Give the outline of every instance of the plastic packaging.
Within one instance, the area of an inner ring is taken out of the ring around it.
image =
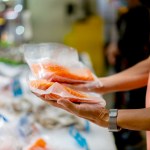
[[[58,100],[64,98],[69,100],[73,102],[77,102],[94,103],[99,103],[103,106],[105,106],[105,102],[99,94],[87,93],[82,92],[74,90],[66,86],[60,84],[56,82],[50,82],[44,79],[40,79],[42,80],[31,80],[29,83],[30,88],[32,92],[37,93],[43,97],[44,99],[49,100]]]
[[[37,149],[42,150],[48,150],[46,147],[47,144],[46,143],[44,139],[41,138],[37,139],[33,145],[26,150],[39,150]]]
[[[79,60],[77,51],[75,49],[65,46],[61,44],[53,43],[49,43],[51,44],[40,44],[34,45],[28,44],[30,45],[24,45],[24,49],[25,59],[27,62],[34,76],[38,79],[43,79],[43,78],[53,82],[66,83],[72,84],[73,83],[81,83],[96,82],[97,85],[101,86],[101,84],[95,75],[85,66]]]
[[[28,79],[29,84],[31,91],[37,94],[42,96],[44,100],[50,100],[67,99],[73,102],[97,103],[99,103],[103,106],[105,106],[105,102],[99,94],[83,92],[76,90],[78,85],[85,84],[90,84],[93,86],[102,86],[102,85],[96,76],[85,66],[79,60],[77,51],[75,49],[65,46],[61,44],[53,43],[49,43],[51,44],[32,44],[24,45],[24,51],[25,59],[29,66],[32,74]],[[75,89],[69,87],[69,85],[77,86],[76,87]]]

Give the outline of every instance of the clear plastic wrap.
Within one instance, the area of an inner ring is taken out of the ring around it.
[[[30,88],[32,92],[37,93],[43,97],[44,99],[49,100],[57,100],[62,99],[64,98],[69,100],[73,102],[78,102],[95,103],[99,103],[103,106],[105,106],[105,102],[99,94],[89,93],[82,92],[75,90],[72,89],[66,86],[60,84],[56,82],[50,82],[44,79],[40,79],[42,80],[31,80],[29,83]]]
[[[93,82],[98,85],[101,86],[101,84],[95,75],[85,66],[79,60],[77,51],[75,49],[65,46],[61,44],[52,43],[50,44],[24,45],[24,49],[25,59],[29,66],[34,76],[39,79],[44,78],[48,80],[53,82],[66,83],[72,84],[73,83],[82,83]]]
[[[82,92],[77,90],[78,84],[89,84],[97,86],[102,86],[102,85],[98,79],[83,63],[79,61],[78,54],[76,50],[72,48],[65,46],[61,44],[53,43],[49,43],[51,44],[34,44],[24,45],[24,51],[25,59],[29,66],[32,74],[31,77],[29,74],[29,80],[28,80],[31,91],[43,97],[43,99],[49,100],[68,99],[73,102],[99,103],[103,106],[105,106],[105,102],[99,94],[93,93]],[[76,87],[75,89],[69,87],[69,85],[72,85]]]

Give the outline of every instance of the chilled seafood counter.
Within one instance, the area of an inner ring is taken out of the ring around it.
[[[0,94],[0,141],[1,145],[0,146],[0,150],[8,149],[15,150],[20,149],[27,150],[31,150],[35,149],[39,147],[43,150],[100,150],[98,149],[107,150],[116,150],[113,135],[107,130],[85,120],[72,115],[62,110],[53,107],[48,105],[35,96],[29,91],[23,91],[25,88],[21,90],[18,88],[23,82],[24,78],[17,80],[9,79],[11,87],[6,87],[6,83],[8,86],[8,81],[5,81],[5,87]],[[16,84],[16,90],[12,89],[14,85],[12,84]]]
[[[91,104],[98,103],[104,108],[106,104],[101,95],[95,93],[79,92],[79,84],[102,85],[98,81],[96,76],[86,67],[82,63],[77,60],[78,56],[75,50],[69,50],[65,47],[61,45],[54,44],[49,45],[56,51],[54,52],[47,53],[47,45],[42,44],[37,47],[34,45],[26,46],[27,50],[25,54],[25,59],[27,63],[17,64],[7,62],[0,62],[0,144],[0,150],[16,150],[20,149],[25,150],[35,150],[39,149],[44,150],[110,150],[116,150],[113,136],[107,129],[103,128],[71,114],[65,111],[51,106],[33,94],[33,92],[43,96],[44,99],[49,100],[57,100],[61,98],[65,98],[73,102],[87,103]],[[65,61],[69,54],[70,57],[67,60],[67,64]],[[56,52],[61,47],[62,51]],[[34,46],[36,50],[36,57],[34,51]],[[38,48],[40,52],[37,52]]]

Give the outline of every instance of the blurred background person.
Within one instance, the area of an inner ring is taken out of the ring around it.
[[[115,41],[110,38],[104,42],[106,42],[106,55],[109,66],[110,65],[114,66],[114,70],[115,72],[119,72],[125,69],[130,67],[149,56],[150,52],[148,45],[149,44],[150,22],[150,17],[148,8],[142,4],[140,0],[123,0],[125,1],[122,1],[125,7],[126,4],[127,8],[126,9],[124,8],[119,10],[118,13],[118,18],[116,22],[116,29],[118,37],[119,38]],[[141,89],[134,90],[125,93],[121,92],[115,94],[115,102],[114,107],[117,108],[126,108],[131,109],[142,108],[146,107],[144,101],[146,92],[146,88],[139,88]],[[140,132],[134,131],[122,130],[121,132],[117,133],[114,134],[115,138],[116,144],[119,150],[124,150],[133,149],[131,150],[137,149],[141,150],[142,148],[143,139]]]

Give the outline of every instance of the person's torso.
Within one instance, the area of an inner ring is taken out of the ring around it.
[[[117,27],[119,36],[118,45],[120,52],[122,55],[122,57],[126,57],[129,62],[131,61],[131,65],[129,67],[142,60],[148,57],[150,52],[150,51],[147,47],[147,46],[149,42],[149,35],[150,31],[149,20],[149,13],[147,8],[141,5],[131,9],[125,14],[120,17],[117,22]],[[145,19],[142,17],[145,16]],[[145,24],[142,23],[144,23],[145,21]],[[144,20],[144,22],[142,21]]]
[[[149,79],[147,87],[146,101],[146,107],[149,108],[150,108],[150,73],[149,75]],[[150,131],[147,131],[147,150],[150,150]]]

